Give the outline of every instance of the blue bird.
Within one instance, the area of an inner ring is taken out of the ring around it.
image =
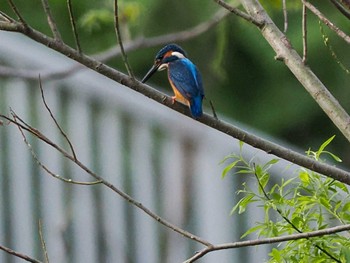
[[[175,44],[168,44],[157,53],[154,64],[142,80],[143,84],[157,71],[168,69],[168,78],[175,95],[172,98],[173,102],[178,101],[189,106],[191,113],[194,118],[198,118],[202,116],[202,101],[204,97],[204,92],[202,84],[202,77],[196,66],[188,59],[185,51],[179,46]]]

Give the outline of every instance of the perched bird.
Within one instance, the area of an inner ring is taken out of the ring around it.
[[[197,68],[188,58],[184,50],[179,46],[175,44],[168,44],[157,53],[154,64],[142,80],[143,84],[157,71],[168,69],[168,78],[175,95],[172,97],[173,101],[178,101],[189,106],[191,113],[194,118],[199,118],[202,114],[202,102],[204,94],[201,75]]]

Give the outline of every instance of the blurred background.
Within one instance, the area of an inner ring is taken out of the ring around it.
[[[238,142],[174,112],[88,70],[79,70],[78,73],[43,81],[50,104],[77,147],[79,156],[96,170],[156,211],[183,227],[216,242],[236,241],[261,215],[256,210],[240,216],[229,216],[230,210],[237,201],[235,191],[248,179],[239,177],[220,179],[222,168],[219,163],[227,155],[238,150]],[[37,236],[37,219],[43,218],[50,253],[56,262],[117,262],[178,262],[185,259],[201,247],[164,230],[120,200],[115,202],[115,196],[106,197],[102,189],[65,185],[43,174],[31,157],[25,146],[17,151],[22,139],[15,128],[0,131],[1,178],[0,233],[4,244],[39,257],[41,251]],[[337,136],[328,149],[342,158],[344,167],[350,165],[348,142],[284,65],[274,59],[275,54],[254,26],[233,15],[228,15],[202,34],[184,41],[176,41],[183,47],[202,73],[206,97],[212,101],[219,116],[251,132],[297,148],[302,152],[310,148],[316,149],[333,134]],[[1,33],[0,38],[0,64],[26,70],[34,77],[25,79],[2,76],[0,80],[0,108],[3,114],[11,106],[16,112],[40,127],[62,143],[62,139],[52,125],[42,106],[35,72],[61,72],[76,66],[73,62],[43,47],[15,34]],[[211,19],[221,8],[212,1],[194,0],[190,1],[120,0],[120,20],[125,46],[137,39],[154,37],[190,29]],[[349,113],[349,75],[339,66],[338,61],[350,68],[348,44],[323,25],[323,33],[316,18],[309,13],[308,22],[308,65]],[[100,55],[117,45],[113,24],[113,1],[73,0],[73,5],[83,52],[89,55]],[[299,0],[287,1],[288,25],[287,35],[298,52],[302,54],[301,5]],[[129,61],[136,76],[141,79],[151,66],[155,55],[163,45],[134,49],[128,52]],[[51,35],[45,15],[38,1],[18,1],[17,5],[27,22],[40,31]],[[262,257],[267,259],[268,247],[264,247],[252,254],[244,249],[211,254],[202,262],[230,262],[234,259],[242,259],[246,262],[259,262]],[[75,45],[65,1],[51,0],[50,6],[64,40],[74,48]],[[58,156],[51,156],[48,149],[33,142],[42,159],[65,176],[86,180],[82,174]],[[316,6],[343,31],[349,29],[349,21],[328,1],[323,1]],[[282,1],[261,1],[279,28],[283,29]],[[166,75],[163,71],[153,76],[149,83],[168,94],[172,93]],[[273,157],[247,146],[243,155],[265,162]],[[126,73],[120,56],[107,59],[108,64]],[[5,0],[0,0],[0,10],[14,17]],[[339,56],[336,60],[322,38],[328,38],[333,51]],[[18,262],[12,257],[2,255],[2,262]],[[209,104],[205,103],[205,111],[210,112]],[[231,1],[232,6],[239,1]]]

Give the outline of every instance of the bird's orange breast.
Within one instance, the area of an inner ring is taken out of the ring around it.
[[[176,101],[177,101],[189,106],[190,103],[189,102],[179,91],[170,79],[169,77],[169,81],[174,92]]]

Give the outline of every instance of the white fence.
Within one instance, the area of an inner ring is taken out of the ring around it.
[[[43,82],[47,102],[71,140],[80,160],[103,177],[167,220],[213,243],[238,241],[241,234],[258,220],[259,214],[251,212],[242,216],[230,216],[230,211],[237,199],[235,192],[246,178],[229,176],[223,180],[220,173],[224,167],[218,163],[227,155],[238,150],[238,142],[231,138],[188,118],[89,70],[83,70],[67,78]],[[42,221],[43,233],[47,246],[50,262],[151,262],[181,262],[203,247],[164,227],[108,189],[100,185],[92,186],[82,186],[67,184],[51,177],[37,166],[16,127],[4,126],[0,128],[0,244],[42,260],[43,256],[39,238],[38,221]],[[50,118],[42,103],[37,82],[13,78],[0,78],[0,113],[8,113],[10,107],[25,120],[42,131],[50,138],[62,146],[66,144]],[[48,49],[16,34],[0,32],[0,64],[45,72],[67,69],[76,63]],[[31,142],[41,161],[53,171],[64,177],[82,181],[93,180],[88,175],[65,159],[51,148],[31,138]],[[200,262],[263,262],[267,257],[267,247],[215,252],[204,257]],[[247,159],[256,154],[258,160],[265,161],[272,158],[248,146],[244,146]],[[18,259],[0,251],[0,262],[22,262]]]

